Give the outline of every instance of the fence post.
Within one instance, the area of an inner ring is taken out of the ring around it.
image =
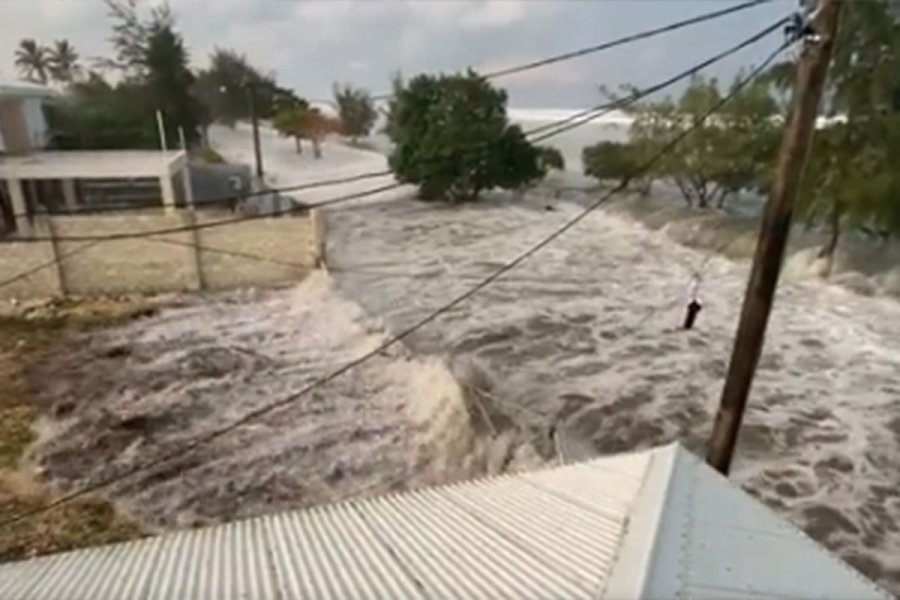
[[[46,219],[47,228],[50,239],[50,245],[57,283],[57,291],[59,295],[64,297],[68,295],[68,287],[66,283],[65,269],[64,264],[65,257],[60,251],[52,216],[47,214]]]
[[[194,226],[196,223],[196,214],[193,210],[189,209],[183,212],[185,225],[190,227],[190,238],[188,250],[190,254],[190,258],[195,276],[195,289],[199,291],[206,289],[206,285],[203,270],[199,232]]]

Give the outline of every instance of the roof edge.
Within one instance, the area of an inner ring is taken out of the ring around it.
[[[650,464],[645,474],[639,495],[624,527],[625,531],[614,563],[611,568],[600,598],[642,598],[650,596],[651,575],[659,575],[654,573],[658,554],[657,547],[663,525],[663,516],[673,497],[673,486],[685,478],[675,478],[679,452],[683,450],[677,441],[666,446],[654,449]],[[677,581],[677,572],[669,574]],[[677,590],[677,583],[669,590]]]

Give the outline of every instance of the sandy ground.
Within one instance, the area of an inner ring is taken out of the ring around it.
[[[526,264],[389,352],[278,413],[221,439],[165,469],[114,488],[109,494],[142,520],[164,526],[212,521],[502,468],[511,460],[509,436],[557,429],[556,445],[569,460],[655,445],[676,439],[701,452],[721,388],[748,266],[682,247],[626,218],[599,211]],[[46,390],[45,400],[61,418],[48,419],[33,458],[61,490],[142,460],[283,395],[370,349],[388,332],[397,331],[464,290],[570,218],[591,196],[575,191],[538,190],[521,202],[500,194],[481,204],[455,207],[432,206],[400,198],[401,192],[328,212],[330,275],[313,277],[292,290],[232,293],[205,300],[184,299],[184,305],[68,347],[37,378],[68,382]],[[861,296],[815,281],[788,281],[781,286],[733,474],[735,480],[873,578],[900,593],[900,494],[896,486],[900,469],[900,305],[889,299]],[[291,141],[265,134],[266,166],[282,186],[320,173],[309,155],[297,158]],[[330,144],[325,148],[327,176],[383,168],[383,157]],[[703,308],[697,329],[687,333],[678,329],[692,270],[704,264]],[[249,137],[241,130],[214,133],[221,152],[230,159],[250,155]],[[501,429],[490,445],[468,399],[475,386]],[[537,447],[547,460],[554,457],[539,434]],[[315,190],[313,201],[345,191]],[[63,397],[78,397],[80,405],[58,404]]]

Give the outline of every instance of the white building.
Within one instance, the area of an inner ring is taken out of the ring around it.
[[[172,210],[178,206],[193,206],[193,200],[186,153],[182,151],[47,151],[51,137],[44,114],[44,106],[59,95],[51,88],[29,83],[0,83],[0,233],[14,231],[27,232],[34,215],[50,212],[74,212],[80,209],[103,208],[116,204],[123,205],[154,206]]]
[[[43,108],[44,103],[57,96],[56,92],[49,87],[25,82],[0,82],[0,153],[20,154],[45,148],[49,141],[48,130]]]
[[[643,452],[610,457],[541,471],[504,476],[254,518],[218,526],[183,531],[142,540],[0,565],[0,597],[5,600],[240,599],[527,599],[781,599],[887,599],[891,596],[676,444]]]

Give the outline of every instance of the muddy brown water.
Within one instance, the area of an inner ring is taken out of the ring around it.
[[[702,454],[728,362],[748,265],[678,246],[658,231],[649,231],[624,217],[597,212],[523,265],[409,338],[408,344],[418,355],[434,355],[475,365],[491,383],[492,393],[523,426],[556,424],[569,460],[630,450],[678,440]],[[900,593],[900,492],[895,492],[900,469],[900,306],[889,298],[866,297],[814,280],[787,280],[780,287],[732,475],[739,484],[894,593]],[[484,204],[434,208],[411,200],[329,212],[329,263],[341,294],[360,304],[371,318],[398,332],[511,260],[576,213],[593,196],[576,191],[530,194],[524,201],[500,194]],[[679,329],[693,271],[704,264],[701,294],[705,306],[693,331]]]

